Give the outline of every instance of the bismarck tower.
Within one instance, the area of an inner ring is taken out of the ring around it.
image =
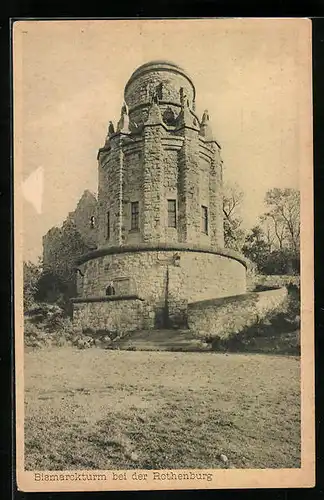
[[[78,296],[74,301],[74,320],[83,327],[129,331],[139,328],[150,328],[175,324],[185,324],[188,302],[234,295],[246,292],[246,271],[244,257],[224,248],[222,200],[222,163],[219,146],[213,135],[207,110],[200,119],[195,112],[196,91],[192,80],[182,68],[167,61],[153,61],[138,67],[125,86],[124,101],[117,126],[110,122],[105,143],[98,153],[98,214],[95,222],[98,235],[98,248],[78,261]]]

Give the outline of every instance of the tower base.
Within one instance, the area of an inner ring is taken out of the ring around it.
[[[100,329],[111,328],[127,331],[144,328],[153,328],[186,325],[188,303],[204,300],[242,294],[246,292],[246,269],[244,260],[239,254],[225,249],[216,250],[188,247],[180,245],[158,246],[121,247],[98,250],[84,257],[79,264],[78,298],[74,299],[74,320],[79,326]],[[109,283],[113,283],[115,296],[105,296]]]

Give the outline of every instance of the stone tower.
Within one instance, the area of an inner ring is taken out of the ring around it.
[[[75,317],[83,326],[110,327],[113,320],[116,326],[122,322],[121,315],[125,314],[133,318],[134,328],[126,325],[124,329],[149,328],[178,322],[185,323],[187,304],[193,301],[245,293],[245,263],[241,256],[224,248],[222,201],[222,163],[219,146],[212,133],[207,110],[200,119],[196,114],[195,106],[196,91],[192,80],[182,68],[167,61],[153,61],[138,67],[126,84],[120,118],[116,126],[110,122],[105,143],[98,153],[98,214],[97,218],[98,248],[78,261],[79,297],[75,299]],[[108,283],[113,284],[114,296],[106,295]]]

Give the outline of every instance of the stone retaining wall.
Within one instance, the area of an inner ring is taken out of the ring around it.
[[[153,327],[154,314],[148,310],[144,301],[136,296],[126,296],[122,297],[114,296],[109,297],[90,297],[83,299],[73,299],[73,322],[75,326],[84,329],[90,328],[94,330],[104,330],[118,332],[119,335],[144,328]]]
[[[253,291],[256,287],[260,287],[262,286],[270,288],[283,287],[290,285],[294,285],[300,287],[300,275],[263,275],[259,274],[261,275],[247,276],[247,283],[248,291]]]
[[[78,295],[83,297],[96,296],[105,296],[105,292],[109,282],[113,281],[117,295],[131,294],[139,296],[145,300],[155,312],[155,326],[162,326],[165,314],[169,315],[171,322],[180,323],[185,319],[188,302],[243,293],[246,289],[245,278],[245,268],[242,263],[228,256],[209,252],[198,251],[166,250],[148,250],[103,255],[96,258],[90,259],[79,266],[84,278],[79,277],[79,284]]]
[[[221,338],[226,338],[233,334],[238,333],[247,327],[251,326],[264,317],[270,312],[276,309],[283,302],[287,295],[287,290],[285,287],[259,292],[253,292],[224,298],[201,301],[188,304],[188,326],[194,333],[200,336],[217,336]]]

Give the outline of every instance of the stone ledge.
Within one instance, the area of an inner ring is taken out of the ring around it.
[[[265,296],[272,292],[281,291],[282,294],[283,287],[277,287],[265,287],[264,290],[255,291],[251,291],[237,295],[228,296],[209,299],[205,299],[200,301],[195,301],[188,303],[188,308],[193,309],[197,307],[213,305],[218,306],[224,305],[230,303],[234,300],[236,301],[237,305],[241,302],[246,302],[250,298],[252,299],[261,296]]]
[[[75,297],[70,299],[72,303],[80,303],[101,302],[107,302],[122,301],[137,300],[144,301],[144,299],[143,299],[137,295],[111,295],[109,296],[99,296],[79,297]]]
[[[247,261],[243,256],[236,251],[224,248],[213,249],[209,247],[205,247],[193,244],[173,243],[165,243],[147,244],[143,243],[139,245],[111,246],[113,247],[97,249],[82,256],[77,260],[76,264],[79,265],[90,260],[107,255],[138,252],[157,251],[182,251],[208,253],[218,255],[236,260],[242,264],[247,269]]]

